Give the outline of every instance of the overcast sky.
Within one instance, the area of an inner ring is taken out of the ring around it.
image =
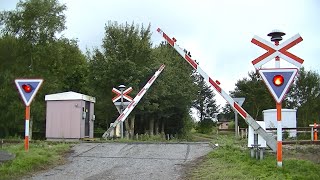
[[[289,50],[292,53],[305,60],[303,66],[308,70],[313,70],[319,73],[320,67],[320,1],[316,0],[225,0],[163,0],[159,1],[149,0],[59,0],[67,5],[66,15],[67,19],[66,25],[68,29],[62,33],[69,38],[77,38],[81,50],[90,49],[101,46],[104,35],[104,26],[109,21],[116,21],[121,24],[126,22],[146,25],[151,24],[152,39],[155,46],[164,39],[155,31],[159,27],[171,37],[175,37],[179,46],[191,51],[192,58],[197,60],[210,77],[221,82],[221,87],[227,92],[233,90],[236,81],[247,77],[248,72],[254,70],[251,61],[264,53],[263,49],[251,43],[251,40],[255,34],[269,41],[268,33],[275,29],[280,29],[286,33],[285,40],[299,33],[304,40]],[[17,0],[0,0],[0,10],[11,10],[15,8]],[[216,96],[218,103],[224,105],[226,101],[217,94]],[[292,66],[282,60],[281,68]],[[274,60],[265,66],[274,68]]]

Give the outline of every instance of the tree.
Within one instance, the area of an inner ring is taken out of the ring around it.
[[[65,5],[61,5],[55,0],[30,0],[23,2],[19,2],[15,11],[5,11],[0,13],[0,18],[2,26],[0,40],[0,52],[4,52],[0,54],[0,63],[1,73],[0,77],[3,81],[0,82],[2,93],[0,104],[1,110],[0,116],[1,132],[6,131],[4,136],[17,134],[24,131],[23,119],[24,114],[23,105],[13,83],[15,78],[43,78],[44,82],[39,92],[33,101],[31,111],[31,119],[34,123],[34,130],[44,132],[45,126],[45,105],[44,96],[48,94],[71,90],[84,93],[88,91],[86,87],[88,70],[85,57],[79,49],[76,41],[67,39],[62,37],[58,39],[55,35],[60,32],[65,28],[65,17],[63,13],[65,9]]]
[[[320,100],[320,78],[319,74],[314,71],[307,71],[303,68],[301,68],[298,75],[295,79],[284,100],[283,101],[283,108],[290,108],[297,109],[297,118],[298,126],[307,126],[320,118],[319,108]],[[236,83],[236,89],[230,93],[232,97],[245,97],[247,103],[243,104],[244,109],[256,119],[262,119],[262,111],[266,109],[275,108],[275,102],[265,86],[262,82],[261,78],[255,73],[251,72],[249,75],[249,79],[247,78],[240,80]],[[224,114],[230,118],[232,118],[231,107],[230,105],[226,105],[223,109]],[[242,121],[241,126],[245,125]]]
[[[231,106],[231,105],[227,103],[222,109],[222,112],[218,115],[218,119],[220,120],[223,119],[234,120],[234,110]]]
[[[193,104],[193,106],[198,112],[198,114],[201,122],[203,120],[206,118],[210,119],[212,120],[215,116],[215,112],[216,114],[219,110],[219,107],[217,106],[216,101],[214,98],[215,94],[214,94],[212,89],[206,83],[201,75],[197,74],[194,74],[196,82],[195,83],[197,86],[198,94],[197,92],[197,97]]]
[[[303,68],[301,68],[298,75],[295,80],[292,86],[287,95],[287,106],[294,109],[297,109],[298,126],[302,127],[306,127],[310,124],[314,123],[317,119],[319,122],[320,112],[319,114],[320,102],[320,78],[319,74],[314,71],[307,71]]]
[[[158,98],[157,118],[159,122],[161,128],[161,132],[173,134],[178,133],[183,136],[186,136],[191,129],[192,120],[190,116],[190,109],[192,106],[192,104],[196,97],[197,91],[193,74],[193,69],[185,61],[170,45],[165,43],[161,43],[160,45],[154,48],[153,55],[157,63],[162,63],[166,65],[166,67],[160,77],[155,83],[153,90],[154,94],[158,96],[158,97],[155,96],[153,102]]]
[[[11,34],[33,45],[35,44],[42,43],[55,40],[55,34],[62,32],[65,28],[65,15],[62,13],[66,10],[66,6],[59,4],[58,0],[28,0],[24,2],[20,0],[17,6],[15,11],[3,11],[0,15],[1,24],[4,24],[3,32],[5,33]]]
[[[275,104],[273,99],[267,89],[258,73],[253,72],[249,72],[248,74],[249,78],[246,77],[241,80],[237,80],[236,87],[234,91],[230,91],[230,96],[234,98],[235,97],[245,97],[247,102],[243,104],[243,108],[255,119],[258,120],[262,120],[262,111],[266,109],[274,108]],[[231,106],[227,104],[223,109],[223,113],[225,114],[225,117],[233,118],[233,111]],[[246,123],[245,122],[240,120],[239,122],[239,126],[241,127],[245,127]]]
[[[248,73],[249,78],[245,78],[237,81],[235,90],[230,92],[232,97],[245,97],[247,103],[244,103],[243,107],[254,119],[258,120],[262,120],[262,111],[265,109],[269,109],[274,107],[274,101],[267,88],[263,82],[262,79],[258,73],[257,73],[252,72]]]
[[[14,84],[15,75],[20,75],[21,71],[17,66],[16,63],[22,61],[19,57],[21,53],[21,47],[18,40],[14,37],[8,35],[6,36],[0,37],[0,84],[1,88],[0,89],[0,137],[8,136],[13,132],[17,132],[24,127],[22,123],[18,123],[23,119],[23,115],[18,112],[23,112],[23,105],[17,92],[15,89]]]
[[[95,49],[90,58],[90,71],[95,73],[90,74],[91,83],[94,88],[91,92],[101,101],[96,103],[97,121],[95,121],[105,129],[107,128],[109,123],[113,122],[116,117],[117,117],[118,113],[111,100],[112,98],[112,93],[111,91],[113,87],[117,87],[122,84],[133,88],[133,92],[129,95],[133,96],[139,92],[140,83],[146,80],[146,74],[148,74],[154,66],[152,66],[153,60],[151,57],[151,41],[150,24],[146,29],[144,26],[140,27],[134,24],[129,25],[128,23],[119,25],[117,22],[111,22],[109,21],[105,28],[105,36],[103,40],[102,51]],[[139,103],[139,108],[143,107]],[[133,117],[135,112],[131,114]],[[134,120],[134,117],[129,119]]]
[[[108,124],[113,121],[119,115],[111,101],[112,97],[111,89],[121,84],[125,84],[127,87],[131,86],[135,90],[130,94],[133,98],[152,76],[162,63],[166,65],[162,73],[143,98],[127,120],[127,128],[132,134],[133,129],[139,133],[148,133],[151,135],[160,133],[158,131],[174,134],[178,133],[182,134],[188,131],[184,128],[189,126],[189,112],[195,93],[196,95],[194,80],[192,76],[192,70],[182,59],[175,50],[163,43],[152,49],[151,39],[150,26],[148,28],[140,27],[134,24],[122,24],[120,25],[116,22],[109,22],[105,28],[105,37],[103,40],[102,51],[95,49],[90,59],[90,71],[95,72],[90,74],[92,86],[96,88],[92,92],[99,100],[96,105],[97,123],[106,129]],[[106,92],[107,89],[110,93]]]

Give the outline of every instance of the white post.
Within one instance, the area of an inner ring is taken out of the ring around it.
[[[120,110],[120,114],[122,114],[124,105],[123,102],[123,88],[120,88],[121,94],[121,101]],[[121,121],[120,126],[121,131],[120,129],[121,136],[121,139],[123,139],[123,121]]]
[[[238,115],[237,111],[234,111],[235,115],[235,137],[237,138],[239,136],[238,125]]]

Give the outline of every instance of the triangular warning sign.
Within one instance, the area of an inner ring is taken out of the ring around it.
[[[277,69],[260,69],[259,72],[263,80],[273,97],[277,103],[281,103],[284,97],[293,81],[295,76],[296,76],[298,69],[294,68],[279,68]],[[278,85],[275,81],[277,77],[282,77]]]
[[[114,102],[114,104],[116,107],[120,115],[121,113],[121,102]],[[123,107],[122,106],[123,110],[122,108],[123,112],[126,108],[131,102],[126,101],[122,103]]]
[[[244,103],[245,99],[244,97],[240,97],[238,98],[233,98],[233,100],[237,102],[237,105],[238,103],[241,107],[243,103]]]
[[[17,88],[26,106],[30,106],[31,103],[36,94],[40,87],[43,81],[43,79],[16,79],[15,82]]]

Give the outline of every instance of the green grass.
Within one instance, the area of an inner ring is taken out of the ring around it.
[[[213,141],[212,140],[213,135],[206,134],[196,133],[192,133],[192,136],[191,141],[198,142],[204,141],[207,142]]]
[[[46,169],[52,166],[63,162],[64,160],[63,156],[66,152],[70,150],[70,144],[62,143],[54,143],[56,144],[46,142],[42,142],[38,141],[40,142],[31,143],[28,152],[25,151],[23,143],[16,144],[12,144],[4,146],[2,150],[5,150],[11,153],[16,155],[16,159],[0,164],[0,175],[1,173],[0,179],[16,179],[23,176],[36,171]]]
[[[251,158],[249,150],[242,145],[246,143],[245,141],[234,140],[234,137],[230,135],[218,135],[212,143],[219,143],[219,147],[212,151],[205,157],[204,161],[197,165],[189,175],[189,179],[261,179],[320,179],[320,172],[319,174],[320,165],[307,160],[283,159],[283,168],[278,168],[276,164],[276,158],[275,154],[265,153],[265,157],[264,160],[258,160]]]

